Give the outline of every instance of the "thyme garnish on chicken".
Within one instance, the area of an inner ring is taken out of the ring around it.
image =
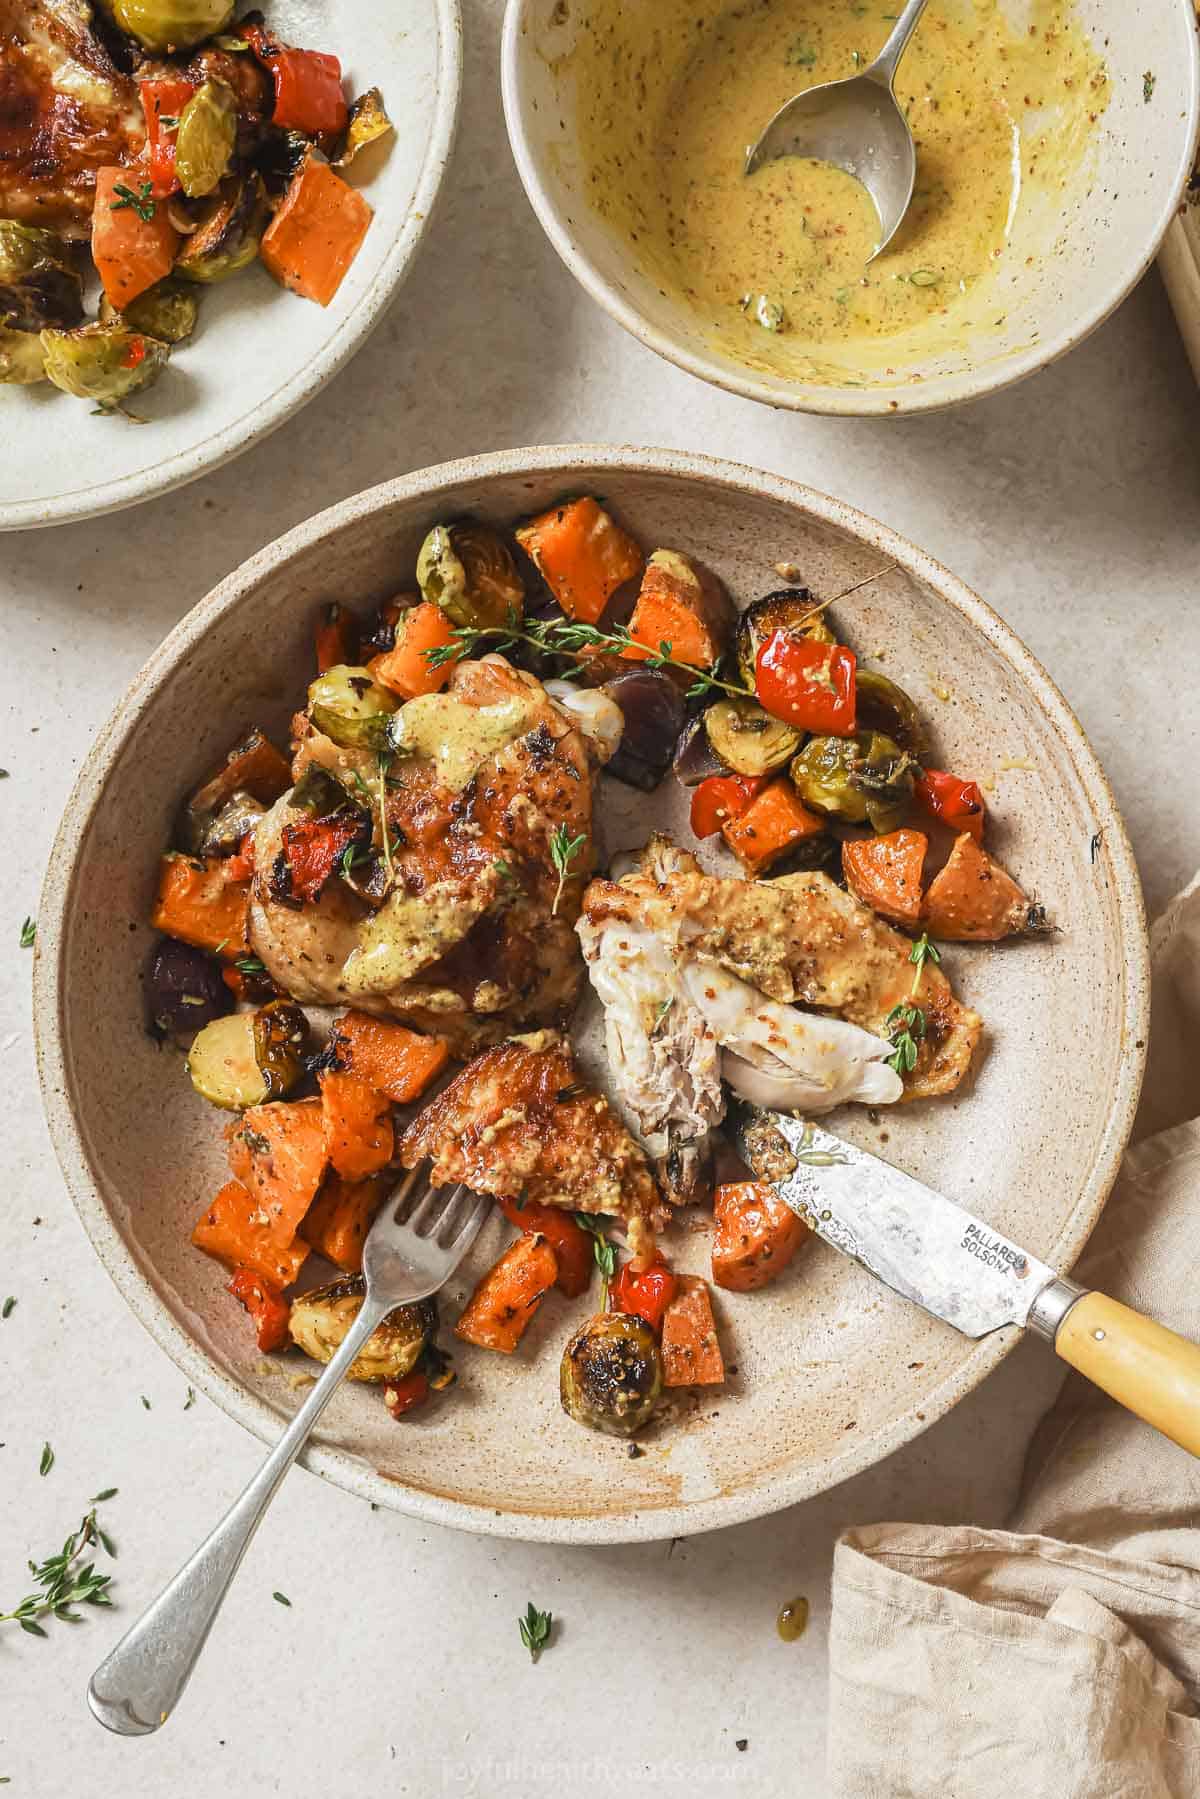
[[[901,1076],[914,1070],[918,1059],[920,1041],[926,1036],[927,1022],[924,1010],[914,1003],[920,987],[926,962],[940,964],[941,954],[925,932],[912,945],[908,960],[916,966],[908,1000],[893,1007],[887,1019],[890,1040],[895,1047],[894,1053],[888,1060],[890,1066]]]
[[[571,837],[566,825],[561,823],[555,827],[550,839],[550,855],[553,866],[558,875],[558,883],[550,915],[556,916],[562,899],[571,863],[584,847],[587,841],[586,833]]]

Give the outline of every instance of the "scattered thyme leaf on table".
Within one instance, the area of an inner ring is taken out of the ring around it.
[[[55,1458],[54,1452],[48,1441],[43,1444],[39,1465],[39,1474],[44,1477],[50,1472],[54,1464]]]
[[[29,1568],[38,1591],[28,1595],[11,1611],[0,1613],[0,1622],[15,1622],[28,1634],[43,1638],[49,1634],[37,1620],[50,1616],[72,1623],[82,1621],[83,1614],[73,1608],[81,1604],[110,1606],[112,1601],[108,1591],[111,1575],[97,1573],[93,1561],[79,1565],[84,1551],[96,1542],[110,1554],[114,1553],[110,1540],[97,1524],[95,1501],[84,1515],[77,1529],[68,1536],[61,1550],[40,1563],[29,1561]]]
[[[522,1642],[529,1652],[532,1662],[537,1662],[544,1647],[548,1645],[552,1625],[553,1615],[550,1611],[542,1612],[535,1608],[532,1602],[528,1602],[525,1614],[518,1619],[519,1629]]]
[[[36,920],[29,916],[25,917],[20,930],[19,943],[20,948],[30,948],[34,946],[36,938]]]

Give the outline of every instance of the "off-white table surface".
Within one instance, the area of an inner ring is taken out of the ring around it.
[[[184,1380],[134,1321],[94,1258],[69,1205],[41,1121],[31,1045],[28,954],[17,947],[21,919],[33,911],[56,820],[93,736],[140,663],[177,618],[244,557],[324,505],[393,474],[477,450],[589,439],[700,448],[780,471],[852,501],[911,536],[955,569],[1011,621],[1075,704],[1124,806],[1153,908],[1198,864],[1200,405],[1156,276],[1085,346],[1039,379],[965,410],[912,421],[855,423],[777,414],[701,386],[630,340],[577,289],[541,236],[507,157],[497,89],[498,4],[468,0],[469,58],[462,131],[444,205],[412,281],[371,342],[324,396],[254,453],[176,495],[94,524],[0,538],[3,876],[0,880],[0,1047],[4,1077],[0,1292],[19,1301],[0,1329],[0,1610],[28,1591],[27,1559],[56,1549],[97,1489],[121,1489],[101,1513],[118,1542],[114,1611],[51,1626],[46,1642],[0,1625],[0,1769],[16,1798],[229,1799],[229,1795],[576,1795],[658,1792],[822,1795],[827,1590],[833,1538],[847,1523],[896,1517],[997,1523],[1010,1504],[1029,1427],[1057,1384],[1052,1360],[1028,1344],[951,1416],[874,1472],[777,1518],[670,1545],[573,1551],[474,1539],[370,1509],[300,1470],[291,1474],[247,1560],[179,1713],[154,1739],[117,1741],[90,1720],[83,1694],[92,1667],[214,1521],[260,1458],[261,1448],[202,1397],[186,1411]],[[554,1648],[531,1667],[515,1621],[529,1598],[556,1614]],[[786,1646],[773,1629],[778,1605],[798,1594],[813,1606],[807,1637]],[[44,1439],[57,1457],[45,1479],[37,1471]]]

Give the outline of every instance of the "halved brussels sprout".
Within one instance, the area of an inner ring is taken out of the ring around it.
[[[191,335],[195,327],[198,311],[198,299],[186,285],[168,276],[144,292],[119,311],[102,294],[98,316],[102,323],[119,322],[168,344],[175,345]]]
[[[762,776],[785,765],[797,752],[803,740],[803,732],[789,724],[772,716],[753,700],[729,698],[718,701],[704,715],[705,728],[712,750],[735,772],[749,776]]]
[[[908,694],[888,677],[875,670],[863,669],[860,665],[856,674],[856,713],[860,729],[884,733],[919,761],[927,747],[926,728],[918,707]]]
[[[51,231],[0,218],[0,323],[29,334],[48,326],[73,327],[83,319],[82,278],[66,243]]]
[[[239,272],[255,260],[268,218],[269,204],[261,176],[256,173],[243,179],[231,178],[221,183],[208,217],[187,239],[174,271],[189,281],[205,284],[218,283]]]
[[[175,168],[184,194],[191,198],[206,196],[216,188],[227,171],[236,143],[238,123],[236,98],[231,88],[222,80],[208,79],[197,89],[180,114],[176,135]]]
[[[751,687],[755,682],[759,649],[774,630],[785,629],[819,642],[833,644],[836,640],[822,612],[814,610],[819,604],[805,587],[776,591],[749,605],[739,617],[736,643],[738,664],[743,681]]]
[[[135,38],[147,50],[158,53],[190,48],[224,28],[234,12],[234,0],[105,0],[106,7],[119,28]]]
[[[833,737],[812,737],[793,761],[789,772],[802,800],[813,809],[855,825],[869,822],[878,834],[888,833],[902,824],[911,802],[916,763],[895,741],[872,731],[849,738]]]
[[[366,1342],[346,1373],[350,1380],[370,1382],[397,1380],[411,1372],[437,1325],[436,1307],[429,1299],[396,1308],[386,1316]],[[311,1358],[328,1363],[344,1339],[363,1303],[366,1283],[361,1275],[351,1275],[293,1299],[289,1327],[293,1342]]]
[[[11,329],[0,324],[0,383],[29,385],[46,379],[44,350],[39,333]]]
[[[216,814],[197,820],[194,841],[188,845],[192,852],[200,855],[224,857],[233,855],[247,832],[254,830],[267,811],[250,793],[240,790],[233,793]]]
[[[314,727],[340,747],[379,750],[389,748],[387,720],[400,706],[397,697],[375,682],[367,669],[337,664],[313,681],[308,690],[308,715]]]
[[[307,1037],[307,1021],[301,1009],[290,1001],[278,1000],[251,1012],[234,1013],[211,1021],[198,1033],[189,1050],[187,1065],[192,1084],[201,1096],[222,1109],[237,1110],[282,1098],[297,1083],[304,1071],[302,1056]]]
[[[642,1318],[620,1312],[603,1312],[587,1320],[565,1345],[560,1368],[560,1400],[569,1416],[589,1428],[617,1436],[631,1437],[649,1421],[663,1389],[663,1371],[659,1346],[649,1325]]]
[[[464,519],[452,524],[435,526],[427,536],[419,551],[416,574],[423,597],[442,608],[456,625],[483,628],[500,628],[523,613],[524,584],[512,553],[502,536],[492,526]]]
[[[40,333],[47,377],[62,390],[105,407],[114,406],[130,394],[153,384],[169,361],[169,347],[155,338],[135,331],[117,321],[97,322],[69,331],[46,329]]]
[[[347,126],[335,153],[331,158],[334,167],[342,168],[351,163],[359,152],[371,143],[392,132],[394,127],[386,111],[381,91],[377,86],[367,90],[353,102]]]

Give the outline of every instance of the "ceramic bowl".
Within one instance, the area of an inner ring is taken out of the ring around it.
[[[146,422],[136,429],[46,385],[0,390],[8,437],[21,445],[21,455],[6,458],[0,486],[0,530],[52,525],[117,510],[181,486],[259,442],[317,394],[364,342],[408,274],[429,223],[451,152],[460,96],[462,52],[459,0],[411,0],[401,9],[348,0],[332,10],[311,0],[271,0],[270,20],[285,38],[338,54],[350,91],[380,85],[396,129],[387,146],[365,152],[351,175],[375,211],[360,251],[332,303],[326,309],[285,292],[259,264],[225,284],[202,291],[198,334],[175,353],[165,376],[131,406]]]
[[[409,475],[337,504],[252,558],[179,623],[136,679],[88,758],[57,836],[39,912],[35,1002],[44,1101],[66,1181],[100,1257],[137,1314],[190,1380],[266,1441],[295,1406],[299,1357],[264,1363],[216,1265],[189,1245],[189,1230],[224,1177],[222,1118],[193,1093],[180,1059],[145,1036],[141,985],[156,867],[179,804],[252,720],[286,742],[288,719],[311,674],[311,630],[317,601],[378,602],[409,583],[418,545],[433,522],[464,511],[508,523],[575,491],[599,492],[646,546],[682,546],[712,566],[743,602],[780,584],[776,564],[795,563],[821,598],[857,589],[834,613],[844,631],[918,698],[934,730],[938,762],[991,782],[994,848],[1057,922],[1057,935],[1003,946],[946,949],[947,972],[988,1028],[975,1079],[954,1098],[892,1110],[875,1126],[861,1108],[845,1108],[833,1125],[965,1202],[1050,1264],[1069,1268],[1100,1212],[1126,1141],[1140,1080],[1147,1013],[1147,953],[1137,874],[1107,783],[1063,697],[1005,624],[957,579],[912,545],[850,507],[781,478],[713,460],[661,451],[586,448],[506,451]],[[366,1498],[423,1518],[509,1536],[587,1543],[685,1534],[755,1516],[809,1496],[874,1463],[941,1415],[1001,1361],[1017,1332],[972,1343],[878,1285],[859,1267],[816,1243],[768,1290],[716,1296],[731,1382],[651,1435],[640,1459],[565,1418],[556,1394],[560,1346],[592,1301],[547,1300],[513,1358],[458,1348],[459,1385],[444,1402],[398,1427],[363,1387],[336,1394],[308,1459],[315,1469]],[[649,799],[603,777],[596,807],[601,856],[639,845],[657,825],[690,844],[685,798],[671,778]],[[448,1319],[509,1233],[494,1219],[445,1297]],[[697,1273],[706,1266],[707,1233],[675,1231],[671,1254]]]
[[[605,0],[590,8],[575,0],[507,0],[502,55],[504,107],[514,155],[530,201],[559,256],[590,294],[641,342],[704,380],[773,406],[841,415],[885,415],[936,409],[999,389],[1056,360],[1102,322],[1145,273],[1175,212],[1191,171],[1200,111],[1200,64],[1192,0],[1077,0],[1075,15],[1103,55],[1111,80],[1110,100],[1095,129],[1095,140],[1061,186],[1021,199],[1002,262],[971,322],[939,337],[926,330],[876,341],[871,363],[857,361],[851,344],[821,382],[798,379],[739,359],[667,288],[628,237],[600,215],[591,197],[617,179],[634,188],[645,185],[640,166],[611,150],[602,168],[588,159],[586,120],[635,114],[652,120],[679,72],[655,32],[665,10],[683,10],[690,31],[701,31],[732,0],[656,0],[628,6]],[[1023,0],[1001,0],[1006,11],[1019,17]],[[1053,119],[1032,118],[1053,132]]]

